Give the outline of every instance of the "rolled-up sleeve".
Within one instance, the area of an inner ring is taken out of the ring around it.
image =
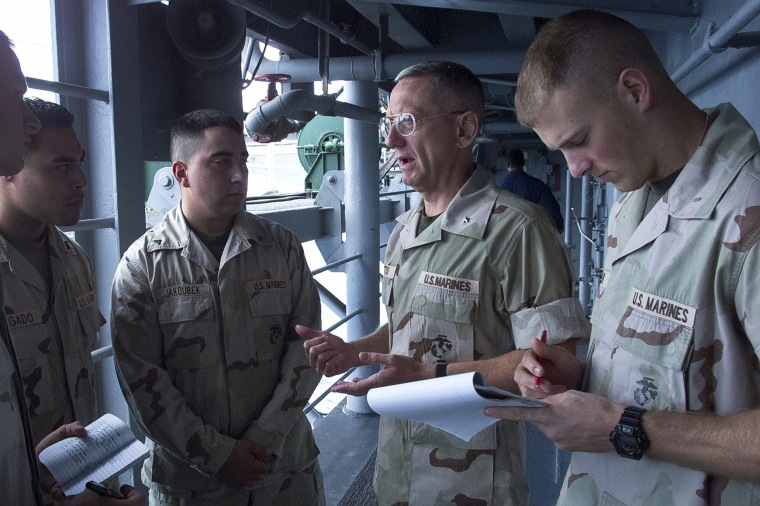
[[[520,349],[530,348],[531,338],[540,336],[543,330],[547,330],[547,343],[556,344],[572,338],[587,338],[590,333],[590,326],[578,299],[573,296],[573,271],[567,250],[555,228],[547,219],[527,222],[510,245],[505,260],[505,276],[502,282],[502,287],[506,308],[509,314],[515,346]]]

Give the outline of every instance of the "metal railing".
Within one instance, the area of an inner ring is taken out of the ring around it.
[[[43,91],[47,91],[67,96],[81,98],[89,99],[106,103],[110,103],[110,95],[108,91],[53,81],[30,77],[26,77],[26,81],[29,88]]]
[[[316,398],[304,408],[303,413],[307,414],[315,410],[315,407],[328,396],[332,392],[332,388],[338,383],[345,380],[349,376],[358,368],[356,367],[352,367],[347,371],[337,380],[328,388],[326,389]]]

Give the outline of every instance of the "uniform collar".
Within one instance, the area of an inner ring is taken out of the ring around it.
[[[405,247],[423,244],[441,239],[441,231],[477,239],[483,239],[490,214],[499,192],[498,188],[493,184],[491,175],[481,165],[477,165],[472,174],[455,196],[441,216],[417,237],[415,237],[418,223],[423,207],[423,200],[419,202],[416,207],[399,216],[397,220],[400,224],[404,225]]]
[[[70,239],[59,231],[57,227],[47,224],[46,226],[47,246],[51,253],[64,252],[69,255],[76,255],[76,251]],[[10,251],[13,248],[4,235],[0,234],[0,263],[4,263],[10,261]]]
[[[617,242],[608,250],[607,259],[611,264],[649,244],[667,230],[670,216],[679,219],[710,219],[717,204],[739,172],[744,169],[748,160],[757,153],[760,146],[753,129],[731,104],[722,104],[706,111],[714,120],[701,146],[695,152],[669,190],[648,213],[644,215],[649,189],[645,187],[623,195],[616,207],[614,236]]]
[[[697,149],[663,199],[668,205],[668,214],[677,218],[688,219],[706,219],[711,216],[718,202],[736,176],[744,167],[747,161],[757,153],[760,148],[757,138],[751,126],[741,114],[728,102],[716,107],[704,110],[714,119],[701,146]]]
[[[201,243],[198,238],[192,231],[178,205],[167,213],[164,219],[149,232],[150,236],[148,240],[147,249],[150,253],[158,250],[181,249],[191,247],[195,243]],[[241,210],[236,216],[228,241],[234,241],[230,249],[241,250],[247,249],[253,242],[264,246],[274,244],[275,240],[263,225],[261,219],[251,220],[247,219],[248,212]]]
[[[475,169],[470,177],[459,190],[439,219],[424,231],[432,229],[444,230],[450,233],[478,239],[482,239],[496,198],[499,194],[499,189],[493,184],[490,174],[481,165],[476,165]],[[413,228],[415,233],[419,222],[419,216],[422,212],[423,203],[421,199],[417,206],[398,217],[396,221],[409,228]]]

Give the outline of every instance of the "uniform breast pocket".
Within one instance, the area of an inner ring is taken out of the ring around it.
[[[279,356],[283,347],[284,338],[288,330],[287,325],[291,311],[291,288],[287,288],[256,290],[252,290],[249,288],[248,294],[249,300],[251,332],[248,333],[249,350],[252,355],[257,357],[259,361],[264,362]]]
[[[30,413],[36,415],[46,413],[56,406],[54,395],[55,390],[53,383],[54,363],[50,362],[56,358],[52,354],[59,349],[60,344],[56,341],[55,332],[51,326],[52,319],[49,314],[41,310],[29,310],[7,315],[7,320],[19,368],[20,377],[24,386],[24,391]]]
[[[629,306],[621,319],[611,342],[611,349],[604,351],[602,355],[608,354],[612,359],[605,382],[609,385],[615,398],[622,398],[648,409],[670,410],[674,409],[683,410],[688,409],[686,396],[687,392],[685,370],[692,348],[693,328],[673,319],[655,315]],[[605,344],[596,342],[597,346]]]
[[[382,292],[381,296],[383,305],[390,306],[393,304],[393,299],[392,292],[395,278],[399,270],[399,266],[395,264],[384,264],[383,267],[382,288]]]
[[[435,318],[463,324],[471,324],[475,322],[477,315],[476,311],[479,295],[455,291],[418,284],[416,287],[411,306],[413,312]]]
[[[249,298],[251,313],[254,317],[277,315],[289,314],[291,310],[291,289],[282,289],[280,290],[270,290],[258,292],[249,292]]]
[[[83,335],[91,337],[94,343],[94,337],[97,333],[99,329],[105,322],[95,303],[78,310],[79,320]]]
[[[393,302],[392,297],[393,282],[393,278],[384,277],[382,283],[382,303],[386,306],[391,306]]]
[[[645,360],[675,371],[683,371],[685,364],[685,360],[691,347],[693,328],[667,318],[660,317],[629,307],[619,324],[614,339],[616,345]]]
[[[211,298],[189,297],[174,297],[163,300],[158,306],[159,320],[164,336],[164,357],[167,367],[175,369],[190,369],[208,367],[218,364],[219,354],[217,342],[219,332],[214,314],[213,302]]]
[[[478,298],[476,294],[470,294],[417,284],[410,308],[412,315],[410,323],[398,331],[398,336],[394,335],[394,348],[397,341],[408,341],[410,354],[422,362],[427,363],[443,360],[454,362],[473,360],[474,338],[474,323],[477,317]],[[403,335],[408,332],[408,336]]]
[[[0,447],[0,467],[9,471],[12,469],[17,471],[19,465],[27,465],[15,460],[25,456],[23,433],[15,389],[13,383],[13,374],[14,368],[9,354],[4,343],[0,343],[0,390],[0,426],[4,430],[3,443]]]

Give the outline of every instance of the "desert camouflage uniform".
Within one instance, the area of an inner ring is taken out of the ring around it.
[[[297,238],[281,226],[241,211],[237,216],[219,263],[195,234],[191,232],[178,206],[127,250],[116,271],[112,295],[112,329],[118,377],[134,417],[150,439],[151,454],[143,468],[143,482],[151,488],[151,502],[179,504],[322,504],[324,500],[316,447],[309,423],[302,411],[320,378],[310,367],[295,328],[296,323],[320,329],[320,306],[317,290]],[[230,455],[236,440],[242,437],[264,445],[273,453],[271,472],[250,490],[226,486],[216,475]]]
[[[434,363],[439,359],[454,362],[488,359],[528,346],[546,327],[550,342],[557,343],[572,337],[587,336],[588,324],[577,299],[572,297],[573,275],[566,249],[544,210],[497,187],[486,170],[479,166],[438,220],[417,236],[416,232],[423,204],[400,216],[389,241],[385,261],[383,300],[387,306],[392,353],[412,357],[424,363]],[[424,505],[477,504],[502,506],[527,504],[527,491],[523,473],[522,442],[517,423],[502,421],[480,432],[469,443],[422,423],[382,418],[380,424],[375,486],[381,506],[397,504]]]
[[[0,330],[2,334],[2,343],[0,343],[0,428],[3,432],[0,442],[0,496],[5,504],[23,506],[41,505],[41,498],[35,495],[37,477],[36,470],[35,456],[31,436],[31,429],[27,428],[28,422],[19,404],[22,400],[21,384],[16,373],[4,326]]]
[[[760,379],[757,350],[760,345],[760,250],[756,244],[760,233],[760,163],[758,139],[745,119],[728,103],[708,111],[715,119],[703,142],[668,191],[642,220],[648,190],[643,189],[623,195],[612,209],[605,277],[593,313],[592,341],[584,388],[618,402],[654,410],[728,414],[760,408]],[[566,505],[608,504],[637,506],[742,505],[760,504],[760,486],[731,480],[644,457],[641,461],[628,460],[612,452],[604,454],[574,453],[559,503]]]
[[[47,244],[52,276],[52,285],[50,289],[35,267],[0,234],[0,260],[5,300],[4,312],[17,358],[35,444],[61,425],[78,420],[85,426],[96,418],[97,408],[91,352],[97,343],[98,329],[106,322],[96,306],[92,268],[81,247],[54,227],[47,225]]]

